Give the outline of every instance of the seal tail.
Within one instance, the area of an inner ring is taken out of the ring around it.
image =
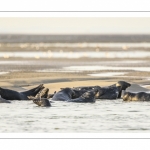
[[[36,94],[40,91],[45,88],[42,83],[41,85],[40,83],[40,85],[30,90],[24,92],[20,92],[23,94],[27,96],[36,96]]]

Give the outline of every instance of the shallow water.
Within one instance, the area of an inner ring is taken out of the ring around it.
[[[150,102],[124,102],[120,99],[118,100],[103,100],[97,101],[93,104],[89,103],[83,104],[78,103],[60,102],[56,102],[52,103],[52,107],[47,108],[41,107],[36,106],[32,101],[14,101],[10,104],[1,104],[0,127],[0,132],[3,133],[9,132],[9,133],[13,132],[17,133],[18,132],[29,133],[34,132],[43,133],[60,132],[58,133],[65,132],[63,133],[72,132],[86,132],[90,133],[105,132],[150,132],[150,112],[149,114]]]
[[[18,57],[25,58],[37,58],[35,59],[44,58],[62,58],[75,59],[84,57],[87,58],[145,58],[150,57],[150,52],[148,51],[144,51],[139,50],[135,51],[93,51],[88,51],[72,52],[73,51],[67,52],[62,52],[64,51],[57,52],[53,52],[49,51],[45,52],[39,51],[32,51],[26,52],[26,51],[4,52],[0,52],[0,58],[10,58],[10,57],[14,58]]]
[[[91,47],[95,48],[100,47],[98,48],[105,47],[109,47],[113,48],[111,47],[117,48],[117,47],[125,49],[132,48],[138,47],[137,48],[141,47],[146,48],[150,47],[150,43],[145,42],[144,44],[144,42],[140,43],[94,43],[96,42],[92,43],[88,42],[89,43],[83,42],[85,43],[6,43],[8,44],[4,46],[7,47],[21,47],[19,48],[32,47],[30,48],[36,47],[37,49],[43,47],[56,47],[67,48],[65,47],[74,48],[78,47],[82,48],[85,47],[83,48]],[[2,44],[2,46],[0,43],[0,47],[5,45]]]
[[[92,76],[105,77],[110,77],[119,75],[123,75],[127,73],[124,72],[105,72],[101,73],[89,74],[88,75]]]
[[[150,67],[134,67],[136,66],[132,67],[126,67],[118,66],[120,67],[113,66],[109,67],[111,66],[70,66],[68,67],[63,67],[64,70],[80,71],[87,71],[91,70],[89,71],[102,70],[128,70],[141,71],[145,71],[149,72],[150,71]]]

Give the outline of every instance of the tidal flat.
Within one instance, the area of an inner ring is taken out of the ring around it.
[[[113,45],[106,43],[102,45],[98,44],[93,45],[83,43],[74,45],[70,43],[69,47],[60,43],[47,46],[43,44],[22,43],[24,44],[1,43],[0,50],[0,87],[12,89],[12,90],[23,91],[32,88],[42,83],[49,89],[51,94],[65,87],[88,86],[95,86],[93,85],[106,86],[111,85],[121,80],[126,81],[132,84],[131,88],[126,90],[136,92],[142,91],[149,92],[150,90],[150,66],[149,45],[126,44],[127,43],[117,44],[113,43]],[[10,104],[1,104],[0,127],[0,132],[3,133],[52,133],[66,133],[70,132],[75,133],[97,133],[101,132],[106,133],[126,132],[130,133],[135,132],[150,132],[149,122],[150,124],[150,115],[149,111],[150,103],[148,102],[125,102],[121,99],[115,100],[98,100],[93,104],[85,104],[62,102],[53,102],[51,108],[44,108],[36,106],[32,101],[14,101]]]

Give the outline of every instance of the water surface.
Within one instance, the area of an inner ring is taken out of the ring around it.
[[[70,132],[79,133],[86,132],[91,133],[106,132],[104,133],[117,132],[150,132],[150,112],[149,114],[150,102],[124,102],[120,99],[118,100],[103,100],[97,101],[93,104],[88,103],[84,104],[63,102],[56,102],[52,103],[52,107],[48,108],[39,107],[35,105],[32,101],[14,101],[10,104],[1,104],[0,127],[0,132],[3,133],[9,132],[15,133],[19,132],[28,133],[36,132],[41,133],[50,133],[57,132],[62,133],[60,132],[66,133]]]

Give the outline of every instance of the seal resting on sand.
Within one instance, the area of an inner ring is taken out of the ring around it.
[[[74,92],[71,88],[63,88],[62,90],[54,94],[54,97],[53,95],[52,100],[59,101],[67,101],[71,99],[75,93]]]
[[[70,98],[70,94],[71,93],[69,88],[67,88],[62,91],[65,92],[63,91],[68,92],[69,92],[69,94],[64,95],[66,96],[61,97],[61,101],[60,99],[61,102],[63,98],[63,101],[71,102],[82,103],[89,103],[87,102],[92,103],[94,103],[96,101],[95,98],[95,97],[98,92],[98,90],[93,90],[86,92],[81,96],[79,98],[73,99]],[[37,97],[35,97],[29,96],[29,99],[32,99],[34,103],[38,105],[38,106],[45,107],[50,107],[51,105],[50,101],[46,98],[41,98],[40,93],[39,93]],[[59,91],[57,96],[57,100],[59,100],[58,97],[59,99],[61,95],[61,91]],[[65,99],[66,98],[68,99]]]
[[[73,93],[75,93],[72,98],[74,98],[72,99],[78,98],[83,94],[88,91],[92,90],[96,90],[102,88],[99,86],[92,86],[88,87],[75,87],[71,89],[75,92]]]
[[[150,94],[149,93],[141,92],[137,93],[125,92],[123,96],[123,101],[150,101]]]
[[[104,87],[99,89],[98,92],[99,90],[97,97],[96,95],[96,99],[105,99],[110,100],[117,99],[120,91],[121,91],[121,86],[116,86],[118,87]]]
[[[74,90],[73,90],[70,88],[65,88],[55,94],[52,99],[53,100],[60,101],[75,102],[83,103],[90,102],[95,102],[95,97],[98,92],[98,90],[96,89],[84,92],[85,93],[80,96],[80,97],[73,99],[73,98],[75,94]]]
[[[69,100],[68,101],[68,102],[72,102],[83,103],[95,103],[96,99],[95,100],[96,94],[99,92],[97,91],[99,90],[96,89],[88,91],[83,94],[78,98],[73,99]]]
[[[0,95],[0,103],[12,103],[10,101],[3,99]]]
[[[117,83],[106,87],[101,87],[99,90],[99,95],[95,98],[100,99],[106,99],[111,100],[119,98],[121,98],[121,94],[123,90],[126,90],[129,86],[130,88],[131,84],[127,82],[123,81],[118,81]]]
[[[98,89],[99,92],[98,93],[96,97],[96,99],[107,99],[111,100],[119,98],[121,98],[121,94],[123,90],[126,90],[129,86],[130,88],[131,84],[127,82],[123,81],[118,81],[117,83],[106,87],[95,86],[83,87],[75,87],[71,89],[75,92],[75,93],[73,97],[73,98],[77,98],[81,96],[84,93],[91,89]]]
[[[93,90],[98,88],[96,87],[100,88],[100,86],[84,86],[82,87],[74,87],[71,89],[76,90],[81,90],[79,91],[83,90],[87,90],[85,91],[90,90],[94,89]]]
[[[37,93],[43,89],[44,89],[44,88],[43,84],[40,84],[40,85],[30,90],[29,90],[22,92],[18,92],[13,90],[1,88],[0,86],[0,93],[1,97],[7,100],[29,100],[28,97],[29,96],[36,96]]]
[[[120,91],[118,91],[119,93],[117,98],[121,98],[121,94],[123,90],[126,90],[129,86],[130,88],[131,84],[127,82],[123,81],[118,81],[117,83],[107,87],[119,87],[120,85],[121,89],[120,87]]]

